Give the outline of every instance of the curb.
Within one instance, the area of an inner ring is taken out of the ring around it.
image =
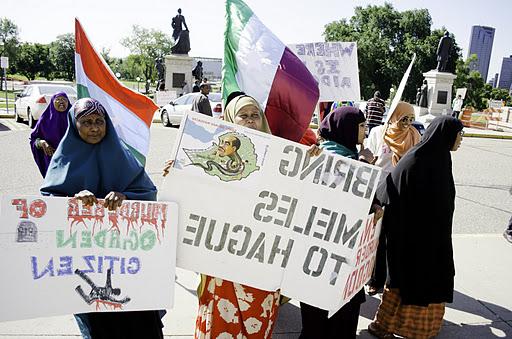
[[[512,140],[512,135],[503,135],[485,134],[466,133],[464,133],[464,137],[486,138],[491,139],[505,139]]]
[[[0,114],[0,118],[9,118],[14,119],[14,115],[8,114]]]

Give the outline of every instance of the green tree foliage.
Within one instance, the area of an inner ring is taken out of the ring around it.
[[[160,30],[149,29],[134,25],[133,27],[131,36],[124,38],[121,42],[121,44],[129,49],[133,56],[128,57],[126,67],[123,65],[125,72],[127,78],[131,78],[132,80],[138,76],[143,76],[146,81],[148,79],[152,81],[156,80],[155,63],[156,58],[169,54],[173,45],[171,37]]]
[[[356,7],[354,16],[348,21],[345,19],[327,24],[324,33],[325,41],[356,41],[358,45],[358,57],[361,93],[364,98],[369,98],[373,96],[374,91],[379,90],[387,98],[391,87],[398,85],[414,53],[418,55],[412,70],[408,83],[404,91],[403,99],[411,102],[415,101],[417,88],[421,86],[423,79],[422,73],[435,68],[437,64],[436,53],[439,41],[443,34],[445,29],[431,31],[432,19],[427,9],[417,9],[400,12],[394,9],[391,4],[387,3],[381,6]],[[460,49],[455,42],[448,68],[454,70],[456,61],[460,58]]]
[[[18,27],[12,21],[7,18],[0,18],[0,55],[9,57],[9,69],[11,69],[15,63],[18,45],[19,45],[19,36]]]
[[[49,57],[49,46],[43,44],[21,43],[18,49],[15,68],[18,72],[28,78],[28,80],[33,80],[38,75],[42,76],[48,79],[53,79],[53,66]]]
[[[69,33],[57,36],[57,40],[50,44],[50,59],[54,67],[54,72],[55,78],[61,78],[65,79],[69,81],[73,81],[75,76],[75,68],[74,64],[75,52],[75,38],[73,33]]]

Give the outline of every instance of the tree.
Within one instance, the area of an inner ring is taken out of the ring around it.
[[[144,28],[134,24],[131,36],[124,38],[121,42],[121,44],[129,49],[133,55],[139,56],[138,58],[132,57],[131,61],[134,61],[128,66],[133,66],[138,65],[142,71],[142,74],[146,80],[156,81],[156,75],[154,71],[155,67],[155,59],[161,57],[170,53],[173,44],[170,36],[159,30]],[[128,71],[126,68],[127,73],[131,76],[136,72],[136,68]]]
[[[19,43],[18,31],[18,27],[12,21],[7,18],[0,18],[0,55],[9,57],[10,65],[10,69],[15,63],[16,58],[16,54]]]
[[[482,110],[487,106],[487,102],[486,98],[489,98],[490,92],[492,91],[492,87],[488,84],[487,90],[483,80],[479,72],[471,69],[470,66],[477,60],[477,56],[473,53],[466,61],[458,60],[456,67],[456,73],[457,77],[454,81],[453,92],[458,88],[467,88],[466,95],[464,102],[465,106],[470,106],[478,110]]]
[[[122,58],[118,58],[110,56],[110,49],[104,48],[103,47],[100,53],[102,57],[105,61],[113,73],[115,74],[119,72],[120,74],[123,61]]]
[[[37,75],[40,75],[52,79],[53,66],[49,60],[49,45],[27,43],[23,43],[19,46],[15,66],[17,72],[25,76],[30,80],[34,80]]]
[[[361,92],[363,97],[368,98],[372,96],[375,90],[379,90],[387,98],[391,87],[398,85],[414,53],[418,55],[402,98],[414,103],[417,87],[421,86],[423,79],[422,73],[437,67],[436,52],[439,41],[443,34],[445,29],[431,31],[432,20],[427,9],[418,9],[401,12],[395,10],[391,4],[386,3],[382,6],[356,7],[354,16],[350,17],[350,21],[342,20],[330,23],[325,26],[324,36],[327,41],[356,41],[358,45],[358,57]],[[451,57],[448,67],[454,70],[456,61],[460,56],[460,49],[455,42]]]
[[[143,61],[140,55],[132,54],[125,58],[120,66],[120,72],[123,77],[127,79],[135,79],[142,76],[144,72],[143,65]]]
[[[70,33],[65,34],[57,36],[57,40],[50,44],[50,57],[51,61],[55,68],[55,72],[54,73],[56,78],[63,78],[69,81],[73,81],[75,74],[74,57],[75,59],[75,39],[74,34]]]

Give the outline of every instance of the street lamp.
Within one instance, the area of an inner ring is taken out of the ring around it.
[[[137,91],[140,92],[139,87],[139,83],[141,79],[140,77],[136,77],[137,83]]]

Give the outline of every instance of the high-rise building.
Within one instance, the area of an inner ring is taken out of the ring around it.
[[[491,79],[493,88],[497,88],[498,86],[498,81],[499,73],[495,73],[494,77]]]
[[[495,31],[495,29],[491,27],[483,26],[472,26],[471,36],[469,48],[468,57],[473,54],[477,54],[478,60],[475,64],[470,65],[471,69],[479,71],[485,82],[487,79],[488,72],[492,49]]]
[[[511,88],[512,84],[512,55],[509,57],[505,57],[503,58],[499,81],[498,86],[500,88],[507,89],[507,90]]]

